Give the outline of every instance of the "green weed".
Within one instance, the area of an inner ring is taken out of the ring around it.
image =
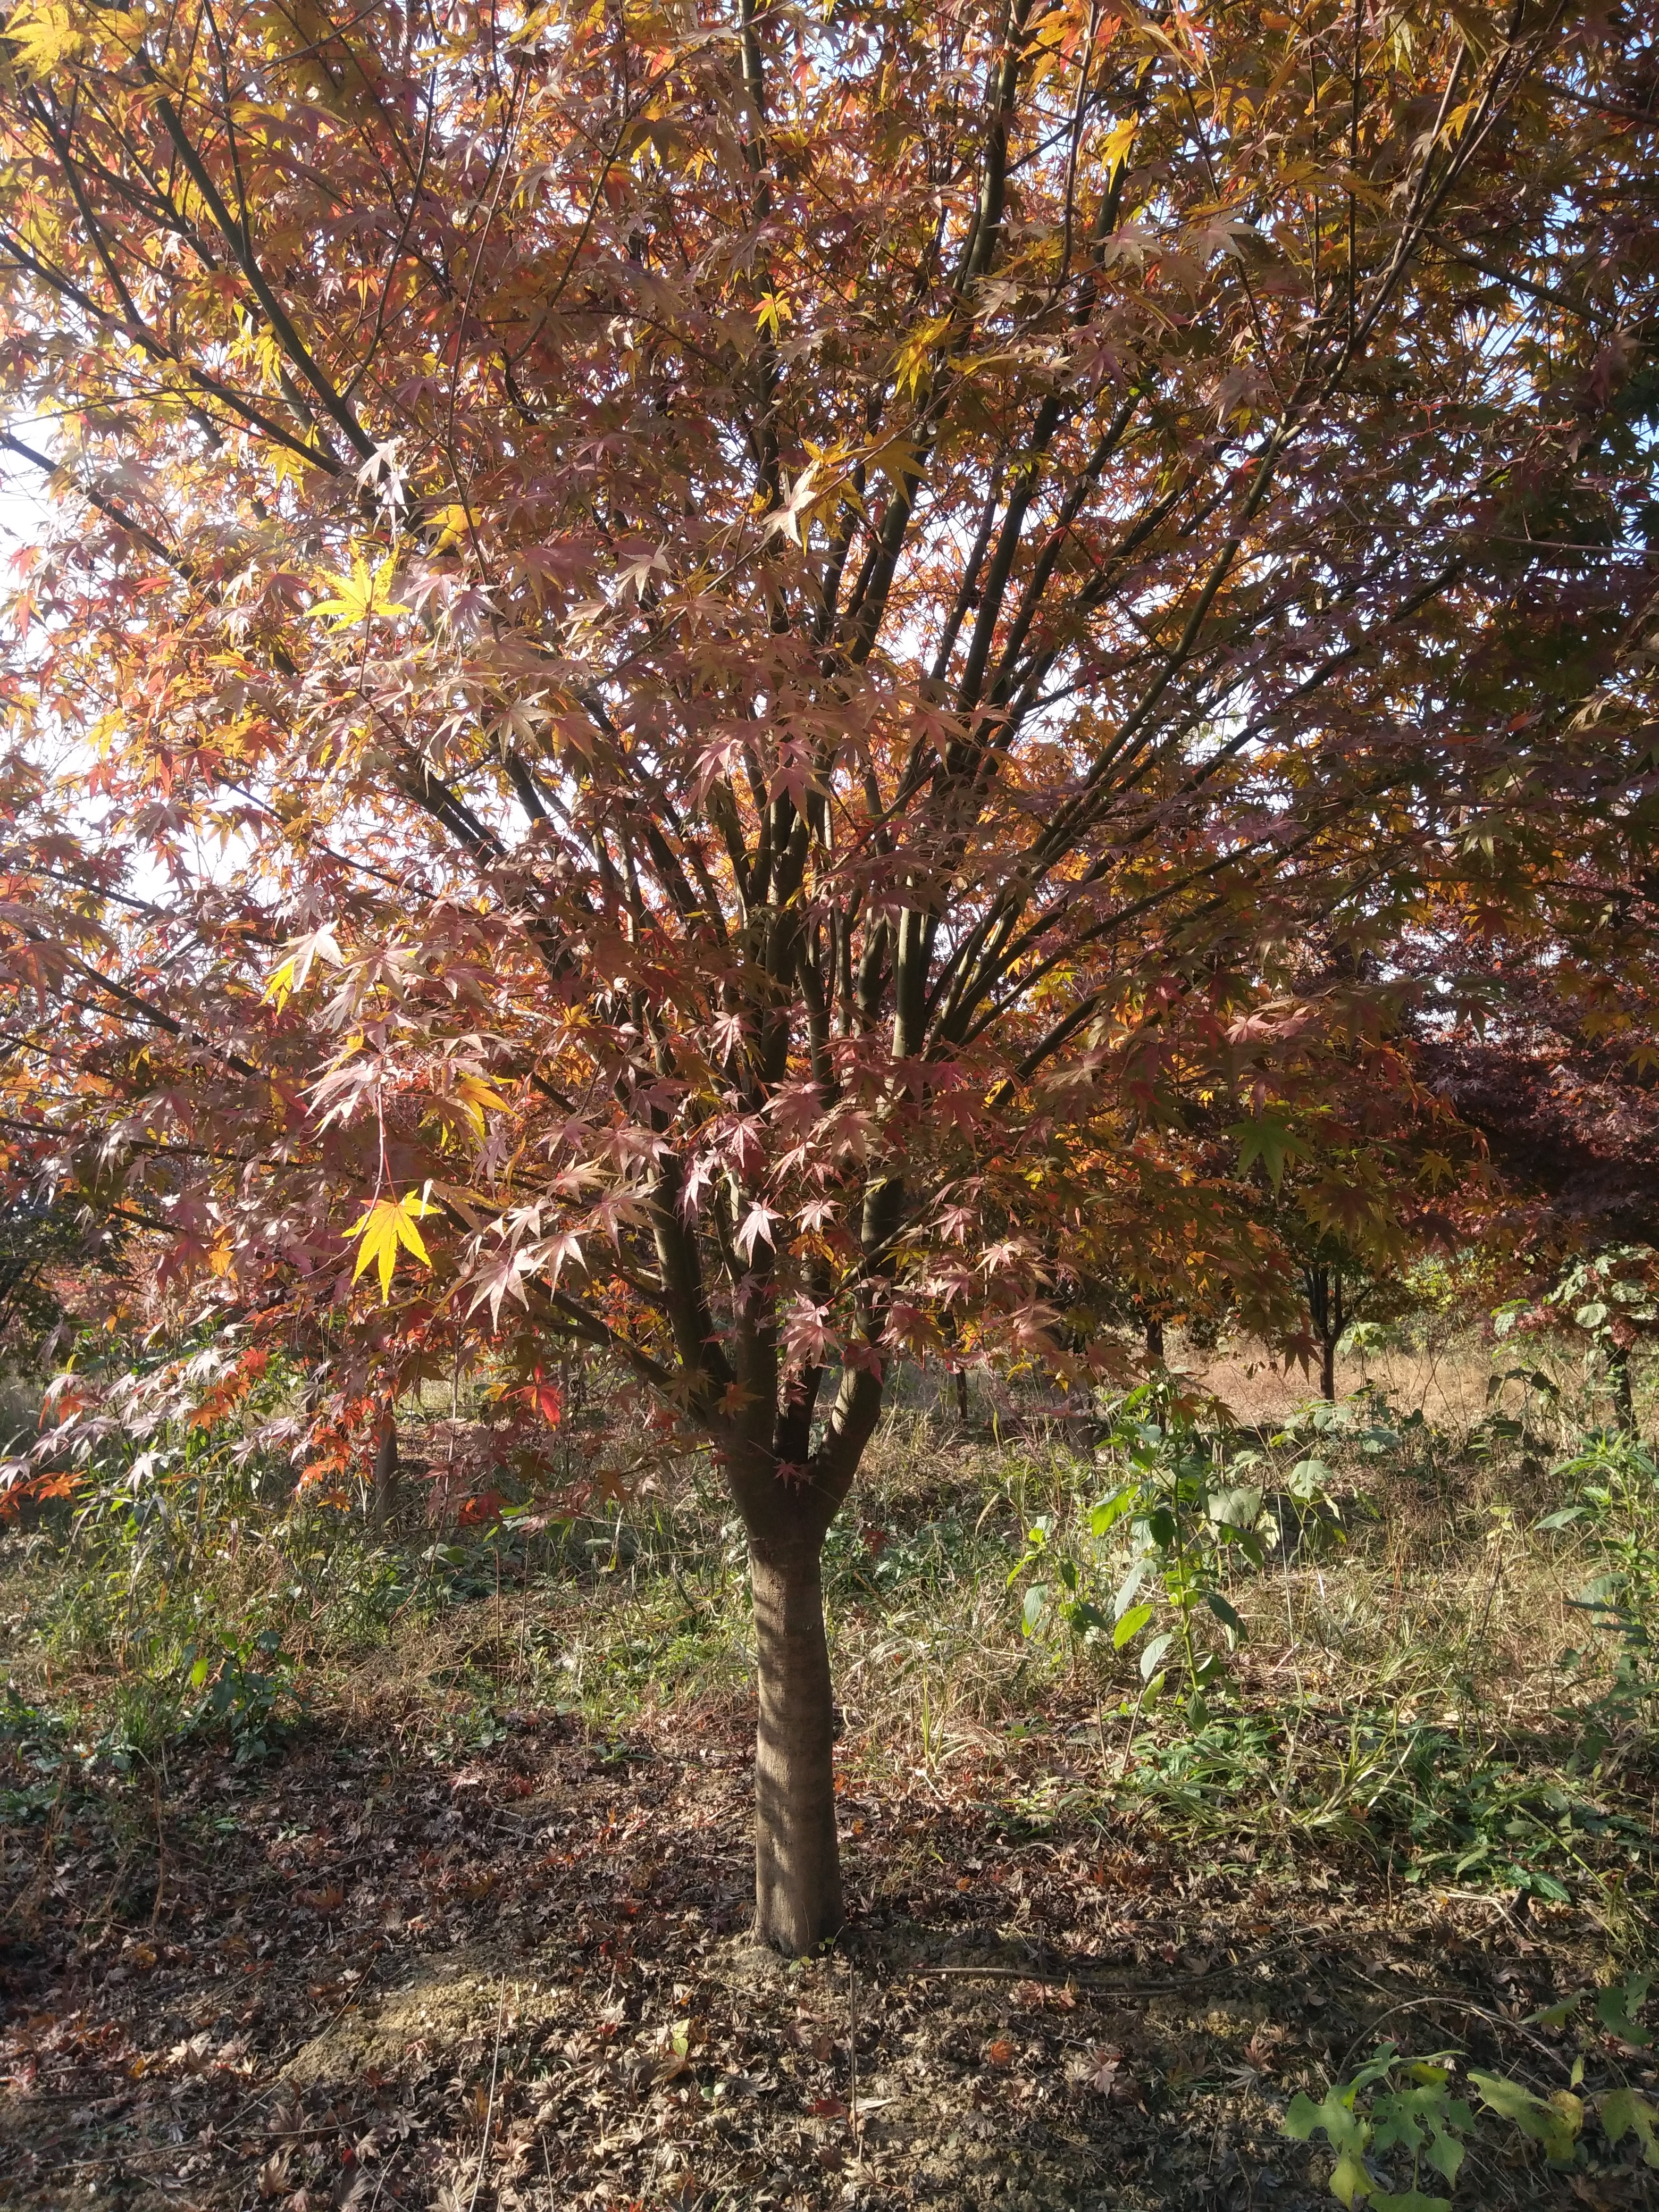
[[[1029,1638],[1053,1624],[1084,1642],[1107,1641],[1119,1652],[1151,1630],[1138,1657],[1146,1703],[1158,1696],[1173,1666],[1186,1691],[1188,1719],[1200,1731],[1209,1717],[1206,1699],[1227,1677],[1226,1656],[1243,1641],[1247,1631],[1228,1589],[1238,1567],[1263,1568],[1270,1545],[1286,1541],[1286,1532],[1267,1515],[1263,1485],[1237,1479],[1263,1467],[1261,1451],[1235,1448],[1229,1461],[1227,1438],[1201,1426],[1192,1402],[1165,1375],[1138,1388],[1121,1401],[1099,1455],[1102,1467],[1122,1479],[1088,1511],[1086,1540],[1046,1514],[1031,1522],[1024,1553],[1007,1577],[1010,1587],[1026,1576],[1020,1625]],[[1292,1508],[1313,1513],[1322,1501],[1323,1462],[1304,1459],[1293,1470],[1285,1496]]]
[[[238,1765],[266,1755],[278,1740],[285,1722],[298,1709],[301,1696],[295,1685],[295,1661],[283,1649],[280,1633],[270,1628],[254,1636],[219,1637],[210,1647],[190,1650],[184,1656],[188,1686],[200,1697],[184,1725],[197,1729],[221,1727],[228,1733]]]
[[[1570,2071],[1570,2086],[1539,2093],[1511,2075],[1469,2068],[1465,2077],[1479,2109],[1452,2090],[1461,2057],[1449,2050],[1412,2059],[1390,2041],[1382,2043],[1350,2077],[1332,2083],[1317,2104],[1304,2092],[1293,2097],[1282,2118],[1284,2134],[1304,2143],[1322,2134],[1335,2156],[1328,2187],[1346,2209],[1367,2202],[1375,2212],[1449,2212],[1473,2143],[1493,2126],[1534,2148],[1550,2167],[1569,2172],[1591,2164],[1586,2124],[1594,2119],[1607,2154],[1616,2154],[1629,2138],[1645,2166],[1659,2169],[1659,2106],[1623,2081],[1583,2094],[1589,2045],[1583,2042]],[[1651,1984],[1646,1976],[1632,1976],[1598,1992],[1581,1992],[1534,2016],[1534,2021],[1559,2027],[1588,2008],[1596,2026],[1628,2045],[1645,2049],[1653,2039],[1638,2018]],[[1431,2177],[1447,2186],[1446,2196],[1423,2188]]]

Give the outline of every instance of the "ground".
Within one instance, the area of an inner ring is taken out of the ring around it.
[[[1290,2092],[1340,2072],[1383,2035],[1565,2081],[1570,2046],[1526,2017],[1594,1974],[1602,1931],[1573,1908],[1398,1890],[1363,1855],[1326,1852],[1266,1871],[1175,1849],[1145,1815],[1060,1796],[1043,1820],[1010,1813],[1022,1779],[1017,1757],[941,1790],[923,1772],[848,1776],[842,1820],[854,1917],[831,1956],[790,1963],[749,1938],[744,1716],[729,1702],[668,1714],[609,1741],[554,1712],[516,1711],[486,1749],[433,1757],[415,1728],[352,1733],[314,1717],[275,1754],[237,1768],[221,1750],[174,1753],[163,1776],[64,1797],[15,1849],[3,1974],[10,2085],[0,2110],[7,2208],[421,2207],[703,2205],[1282,2208],[1325,2203],[1326,2155],[1284,2139],[1277,2121]],[[1558,2180],[1524,2142],[1465,2168],[1461,2203],[1631,2207],[1653,2201],[1633,2153]]]
[[[1648,1455],[1594,1441],[1596,1409],[1514,1381],[1508,1348],[1470,1346],[1384,1376],[1336,1412],[1287,1402],[1287,1383],[1246,1358],[1219,1376],[1240,1423],[1225,1449],[1270,1498],[1276,1540],[1261,1560],[1222,1563],[1242,1636],[1204,1712],[1175,1686],[1149,1698],[1137,1650],[1030,1599],[1071,1561],[1110,1620],[1121,1530],[1091,1547],[1091,1504],[1118,1479],[1084,1431],[902,1409],[884,1430],[825,1553],[849,1925],[826,1957],[785,1961],[749,1939],[754,1662],[741,1534],[706,1458],[676,1466],[600,1408],[561,1433],[573,1474],[633,1485],[600,1518],[458,1507],[413,1473],[389,1528],[356,1504],[252,1496],[234,1436],[140,1495],[125,1460],[55,1514],[0,1534],[0,2207],[6,2212],[459,2212],[948,2206],[951,2212],[1222,2212],[1333,2205],[1331,2148],[1286,2137],[1286,2108],[1352,2080],[1382,2045],[1456,2058],[1449,2094],[1476,2103],[1475,2069],[1503,2076],[1583,2122],[1556,2168],[1534,2130],[1478,2112],[1452,2189],[1378,2131],[1347,2180],[1376,2212],[1659,2204],[1652,2030],[1638,2018],[1655,1951],[1659,1481]],[[1289,1486],[1316,1452],[1330,1507],[1299,1518]],[[447,1465],[441,1424],[409,1455],[416,1470]]]

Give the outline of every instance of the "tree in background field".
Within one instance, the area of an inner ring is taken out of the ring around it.
[[[111,1224],[90,1218],[83,1207],[31,1193],[15,1198],[0,1214],[0,1352],[21,1365],[61,1348],[61,1333],[67,1317],[64,1295],[88,1276],[111,1280],[119,1271],[121,1239]]]
[[[1270,1142],[1281,1090],[1340,1089],[1384,1020],[1366,964],[1424,896],[1546,904],[1575,840],[1642,844],[1649,462],[1628,392],[1652,371],[1655,175],[1643,20],[1533,5],[1105,9],[1082,0],[930,8],[624,7],[112,9],[20,0],[7,17],[0,203],[7,451],[60,501],[58,532],[25,562],[7,674],[6,1128],[15,1186],[66,1191],[153,1253],[149,1309],[331,1349],[316,1434],[368,1438],[390,1388],[465,1361],[528,1376],[561,1341],[605,1349],[718,1454],[749,1536],[758,1651],[757,1928],[801,1951],[841,1921],[819,1550],[878,1418],[890,1362],[941,1346],[1086,1370],[1095,1349],[1056,1328],[1086,1239],[1202,1251],[1248,1327],[1295,1333],[1292,1263],[1236,1175],[1194,1180],[1183,1130],[1213,1103]]]
[[[1645,948],[1629,946],[1630,988],[1610,1003],[1598,986],[1586,1005],[1571,960],[1537,962],[1522,977],[1494,979],[1477,968],[1469,980],[1468,1002],[1497,1017],[1437,1038],[1424,1053],[1425,1071],[1462,1121],[1481,1133],[1498,1179],[1477,1228],[1484,1246],[1499,1257],[1498,1285],[1510,1293],[1500,1325],[1577,1328],[1604,1368],[1619,1425],[1636,1428],[1632,1355],[1659,1332],[1659,1096],[1651,1040],[1651,998],[1639,992]]]
[[[1458,1224],[1437,1194],[1455,1179],[1474,1187],[1483,1180],[1476,1140],[1420,1082],[1399,1041],[1359,1035],[1340,1048],[1324,1035],[1310,1054],[1281,1036],[1273,1071],[1273,1097],[1245,1118],[1228,1123],[1238,1104],[1200,1067],[1185,1089],[1171,1084],[1159,1100],[1158,1152],[1172,1179],[1179,1162],[1179,1198],[1143,1192],[1133,1234],[1121,1216],[1085,1221],[1120,1170],[1103,1147],[1073,1170],[1077,1209],[1086,1217],[1073,1244],[1080,1306],[1099,1325],[1141,1334],[1150,1364],[1165,1358],[1164,1325],[1178,1321],[1190,1346],[1212,1342],[1235,1315],[1240,1286],[1273,1273],[1279,1304],[1279,1342],[1287,1359],[1318,1368],[1321,1394],[1334,1401],[1335,1352],[1349,1324],[1398,1309],[1404,1297],[1402,1273],[1411,1260],[1456,1237]],[[1378,994],[1372,1012],[1386,1022],[1389,994]]]

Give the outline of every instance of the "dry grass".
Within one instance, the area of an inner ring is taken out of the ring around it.
[[[1546,1374],[1559,1393],[1559,1409],[1552,1419],[1547,1402],[1534,1394],[1528,1411],[1540,1440],[1564,1451],[1582,1430],[1611,1423],[1614,1407],[1598,1365],[1574,1348],[1547,1337],[1492,1343],[1463,1322],[1429,1320],[1408,1332],[1386,1332],[1379,1347],[1340,1353],[1335,1371],[1339,1397],[1375,1389],[1398,1411],[1419,1411],[1436,1429],[1455,1439],[1467,1438],[1498,1406],[1514,1414],[1527,1398],[1522,1385],[1501,1379],[1518,1367]],[[1243,1426],[1281,1424],[1309,1402],[1317,1383],[1297,1364],[1288,1369],[1261,1346],[1227,1340],[1212,1352],[1189,1346],[1170,1332],[1170,1362],[1215,1395]],[[1646,1419],[1659,1395],[1652,1385],[1638,1390],[1638,1413]]]
[[[341,2130],[388,2142],[384,2210],[430,2203],[436,2182],[483,2207],[730,2205],[1243,2206],[1273,2171],[1280,2206],[1313,2207],[1319,2170],[1274,2139],[1283,2098],[1332,2077],[1403,2007],[1428,2039],[1508,2066],[1528,2057],[1524,2012],[1644,1960],[1652,1945],[1655,1777],[1645,1705],[1610,1701],[1616,1647],[1572,1603],[1598,1560],[1592,1531],[1538,1526],[1562,1496],[1552,1468],[1591,1407],[1561,1362],[1561,1402],[1532,1393],[1522,1431],[1490,1426],[1492,1357],[1468,1340],[1375,1356],[1366,1376],[1395,1409],[1427,1410],[1382,1449],[1354,1426],[1321,1439],[1342,1528],[1235,1571],[1228,1589],[1249,1634],[1206,1719],[1144,1698],[1133,1651],[1022,1627],[1018,1560],[1038,1517],[1108,1588],[1121,1561],[1088,1554],[1087,1509],[1112,1480],[1082,1428],[1000,1407],[994,1432],[965,1436],[915,1408],[889,1420],[826,1554],[826,1596],[844,1731],[837,1753],[854,1927],[846,1954],[793,1979],[742,1945],[752,1662],[741,1542],[707,1461],[663,1467],[632,1526],[441,1534],[411,1522],[384,1548],[344,1517],[203,1551],[199,1573],[112,1608],[110,1567],[14,1534],[4,1550],[13,1711],[3,1877],[12,1894],[18,2058],[82,2101],[45,2124],[33,2087],[0,2101],[0,2151],[52,2141],[7,2205],[252,2208],[272,2174],[321,2212]],[[235,1770],[212,1731],[179,1735],[179,1656],[205,1618],[227,1635],[271,1625],[301,1662],[307,1717],[272,1753]],[[1281,1490],[1310,1444],[1299,1382],[1237,1351],[1193,1365],[1267,1452],[1255,1479]],[[281,1967],[257,2022],[220,2039],[219,1946],[270,1940]],[[802,2025],[864,1990],[859,2094],[882,2100],[862,2136],[847,2129],[851,2044]],[[1554,2201],[1531,2154],[1479,2168],[1479,2203],[1518,2207]],[[410,2041],[398,1996],[353,1996],[353,1974],[459,1995]],[[483,2132],[496,1990],[513,1991],[497,2157]],[[1109,1961],[1133,1997],[1052,1991],[1075,1957]],[[677,2074],[672,2021],[690,2014],[702,2038]],[[1635,2206],[1640,2180],[1601,2175],[1598,2202]],[[1279,1933],[1294,1945],[1282,1962],[1235,1970]],[[1215,1966],[1216,1991],[1191,2000],[1181,1977]],[[222,2118],[267,2090],[258,2121]],[[289,1925],[289,1878],[313,1903]],[[987,1984],[936,1976],[977,1961]]]

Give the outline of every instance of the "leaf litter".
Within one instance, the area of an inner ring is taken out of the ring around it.
[[[1540,2004],[1594,1975],[1597,1929],[1572,1908],[1395,1892],[1368,1861],[1264,1869],[1192,1852],[1136,1810],[1018,1811],[1038,1753],[1027,1745],[956,1792],[919,1776],[844,1774],[842,1818],[854,1920],[832,1956],[787,1962],[749,1940],[748,1731],[735,1709],[649,1717],[617,1743],[556,1712],[517,1712],[503,1741],[444,1762],[389,1718],[331,1733],[316,1717],[275,1758],[242,1769],[202,1745],[168,1753],[166,1789],[92,1779],[6,1838],[0,2160],[7,2212],[436,2209],[853,2206],[1294,2209],[1327,2201],[1319,2159],[1284,2141],[1279,2122],[1291,2094],[1322,2084],[1378,2023],[1405,2012],[1486,2063],[1510,2058]],[[1534,2164],[1486,2172],[1480,2202],[1516,2205],[1579,2200]],[[1595,2202],[1636,2205],[1614,2176]]]

